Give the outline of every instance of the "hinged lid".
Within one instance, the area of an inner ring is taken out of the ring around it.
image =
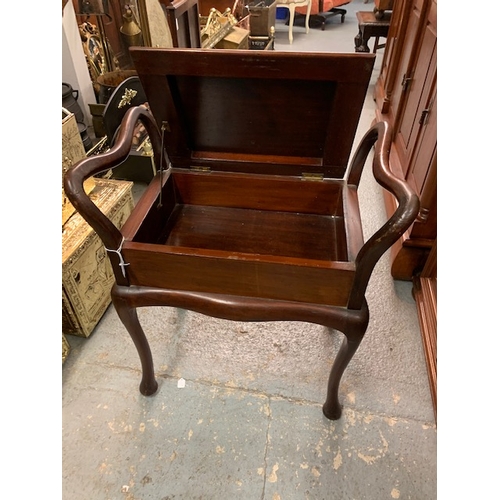
[[[207,166],[214,170],[249,172],[286,175],[301,175],[305,172],[322,174],[326,177],[342,178],[346,169],[375,58],[373,54],[300,53],[271,51],[179,49],[167,49],[132,47],[130,52],[153,114],[160,128],[164,125],[164,142],[169,159],[173,167]]]

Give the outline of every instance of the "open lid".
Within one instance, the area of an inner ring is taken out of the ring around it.
[[[241,50],[166,49],[133,47],[130,52],[150,107],[159,127],[164,129],[164,142],[169,159],[173,167],[207,166],[214,170],[248,172],[285,175],[300,175],[304,173],[321,173],[326,177],[343,178],[346,169],[375,58],[373,54],[296,53],[292,52]]]

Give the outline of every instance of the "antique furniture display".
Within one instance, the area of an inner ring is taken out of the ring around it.
[[[377,19],[383,19],[386,11],[392,11],[393,9],[394,4],[394,0],[374,0],[374,7],[373,11]]]
[[[391,130],[386,122],[378,122],[366,133],[348,166],[359,118],[376,56],[372,54],[296,53],[290,52],[135,48],[130,50],[150,107],[140,106],[128,110],[113,148],[107,153],[87,158],[65,174],[65,189],[72,202],[100,236],[108,253],[116,279],[111,294],[116,311],[135,343],[142,366],[141,394],[152,395],[158,389],[150,347],[137,315],[137,307],[166,305],[196,311],[210,316],[241,321],[300,321],[317,323],[342,332],[346,336],[332,366],[323,413],[329,419],[338,419],[342,413],[338,393],[341,377],[364,336],[370,316],[364,293],[376,262],[412,223],[420,207],[416,194],[387,168]],[[158,172],[120,231],[92,202],[81,187],[86,178],[117,165],[127,156],[137,120],[143,121],[152,142]],[[364,243],[357,192],[364,164],[374,145],[373,173],[377,181],[398,199],[398,208],[389,220]],[[289,101],[301,104],[290,108]]]
[[[276,12],[277,4],[276,0],[256,0],[248,3],[244,9],[245,19],[248,19],[248,27],[250,31],[249,42],[249,48],[259,50],[274,49],[274,41],[276,18]]]
[[[394,21],[391,25],[380,74],[375,87],[376,111],[378,118],[388,120],[394,128],[393,148],[391,148],[390,167],[395,174],[406,179],[421,199],[421,209],[415,222],[391,250],[392,264],[391,273],[397,279],[410,280],[423,269],[437,235],[437,2],[433,0],[405,0],[396,3],[393,13]],[[392,214],[395,208],[394,201],[386,197],[387,214]]]
[[[245,6],[244,13],[249,19],[249,28],[252,36],[268,36],[270,30],[276,23],[276,11],[277,5],[276,0],[263,0],[261,1],[254,1],[250,2]]]
[[[108,72],[103,74],[98,77],[97,82],[99,85],[99,91],[98,102],[101,104],[107,104],[112,95],[115,91],[122,83],[122,82],[136,74],[135,70],[115,70],[117,71]]]
[[[385,47],[385,44],[379,44],[379,38],[382,37],[387,38],[389,30],[391,17],[391,13],[385,13],[381,19],[378,19],[373,12],[365,11],[361,11],[356,13],[359,31],[355,38],[355,52],[371,52],[368,46],[368,42],[371,37],[375,37],[373,53],[376,53],[377,49]]]
[[[269,34],[264,36],[258,36],[260,35],[255,36],[249,35],[248,39],[249,41],[249,49],[254,50],[274,50],[275,34],[275,28],[273,25],[270,29]]]
[[[103,112],[103,122],[106,133],[106,148],[112,147],[118,134],[124,115],[131,107],[146,103],[146,96],[138,76],[131,76],[122,82],[115,90],[110,97]],[[120,165],[112,170],[111,174],[112,178],[138,182],[149,183],[155,175],[156,171],[148,135],[143,125],[139,123],[136,128],[130,153],[127,159]]]
[[[233,26],[231,30],[215,47],[217,49],[249,49],[249,31],[246,29],[239,26]]]
[[[124,24],[124,16],[127,10],[131,10],[135,21],[142,25],[138,8],[137,2],[141,3],[144,0],[108,0],[104,1],[86,0],[72,0],[80,29],[85,52],[90,64],[93,66],[91,75],[93,83],[100,74],[121,69],[128,69],[131,65],[128,50],[130,39],[124,35],[121,29]]]
[[[117,134],[126,111],[131,107],[146,103],[147,98],[138,77],[135,73],[125,79],[116,87],[107,101],[103,114],[103,123],[110,146],[114,143]]]
[[[111,302],[110,291],[114,281],[113,271],[106,255],[106,251],[101,240],[80,214],[76,213],[63,225],[62,232],[62,318],[63,334],[70,334],[85,337],[90,336],[96,325]],[[129,216],[133,208],[132,183],[126,181],[95,179],[96,186],[91,193],[90,197],[116,227],[121,228],[124,222]]]
[[[350,3],[353,0],[311,0],[311,7],[309,23],[311,27],[319,27],[324,31],[328,18],[336,16],[340,16],[341,23],[345,22],[346,9],[340,8]],[[305,7],[299,7],[296,12],[298,14],[295,19],[295,25],[303,25],[307,11]]]
[[[200,19],[201,31],[200,30],[201,44],[201,48],[231,48],[248,49],[248,30],[238,27],[238,21],[232,13],[229,7],[223,12],[218,11],[216,8],[212,8],[207,17],[201,15]]]
[[[158,0],[165,12],[172,37],[173,47],[190,48],[201,48],[200,32],[199,13],[198,0]]]
[[[377,118],[386,120],[393,126],[394,134],[388,166],[394,174],[405,179],[419,196],[421,203],[420,211],[414,223],[396,242],[391,249],[391,274],[397,279],[414,281],[419,316],[424,319],[421,328],[430,377],[431,391],[436,406],[436,350],[437,334],[435,330],[437,309],[435,290],[437,286],[436,242],[437,238],[437,0],[399,0],[395,4],[380,73],[375,88],[376,110]],[[387,215],[391,215],[396,208],[395,201],[386,195],[385,199]]]
[[[116,58],[104,26],[112,21],[112,9],[107,1],[87,0],[73,0],[76,15],[84,21],[79,27],[85,53],[91,74],[93,76],[118,69],[119,63]]]
[[[88,128],[86,124],[83,112],[77,100],[79,92],[68,83],[62,82],[62,100],[63,116],[66,114],[73,114],[76,120],[76,126],[80,135],[85,152],[92,148],[93,144],[88,134]]]
[[[120,32],[124,40],[124,42],[127,48],[134,46],[139,46],[143,45],[143,38],[142,31],[138,22],[138,16],[131,5],[126,5],[125,9],[125,13],[123,15],[123,23],[120,29]]]
[[[201,17],[208,17],[212,8],[214,8],[220,12],[223,12],[229,9],[232,15],[240,22],[245,16],[245,7],[246,3],[242,0],[198,0],[199,13]]]
[[[437,420],[437,239],[436,239],[422,271],[422,272],[415,276],[413,280],[414,286],[413,293],[417,306],[419,321],[427,363],[427,369],[435,416]]]
[[[70,112],[63,106],[62,111],[62,169],[61,180],[62,202],[62,225],[74,214],[75,209],[66,195],[63,187],[64,177],[69,168],[86,157],[85,149],[83,144],[83,140],[79,131],[75,114]],[[95,188],[95,182],[94,178],[90,178],[85,181],[84,185],[86,193],[90,193]]]
[[[289,12],[288,17],[288,21],[289,31],[288,35],[290,44],[294,43],[293,42],[293,30],[295,14],[295,10],[297,7],[306,6],[305,21],[305,32],[309,34],[309,21],[311,10],[312,0],[277,0],[277,7],[283,7],[287,8]]]
[[[101,138],[91,150],[87,152],[87,156],[102,153],[109,150],[112,146],[119,131],[123,116],[130,107],[146,103],[146,97],[138,76],[130,76],[120,83],[113,91],[107,101],[101,114],[103,133]],[[142,124],[138,123],[135,130],[130,154],[120,165],[104,174],[103,177],[145,183],[150,183],[156,172],[152,149],[147,132]],[[131,73],[136,75],[135,70]]]

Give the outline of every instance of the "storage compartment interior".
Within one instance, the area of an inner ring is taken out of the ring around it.
[[[153,193],[158,193],[158,187],[150,186],[152,193],[143,200],[143,205],[136,207],[143,212],[142,222],[134,238],[134,242],[168,246],[174,252],[189,249],[215,251],[225,254],[230,258],[245,254],[251,255],[324,261],[348,261],[348,256],[342,198],[342,183],[337,181],[315,181],[254,175],[209,172],[205,173],[185,172],[179,169],[172,173],[165,182],[161,198]]]

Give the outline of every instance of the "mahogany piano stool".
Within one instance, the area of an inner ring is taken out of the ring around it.
[[[65,190],[72,203],[102,239],[116,278],[111,294],[116,311],[135,344],[142,367],[141,394],[152,395],[157,391],[152,352],[137,315],[137,307],[170,306],[235,321],[300,321],[320,324],[346,335],[331,368],[323,414],[331,420],[342,416],[338,393],[342,375],[361,342],[370,320],[365,291],[375,264],[416,219],[420,201],[409,186],[390,172],[388,164],[392,129],[384,120],[373,125],[366,133],[348,166],[351,150],[375,59],[373,54],[298,53],[267,51],[134,48],[129,51],[149,102],[130,108],[125,115],[117,138],[110,151],[89,157],[72,167],[65,176]],[[157,172],[120,231],[91,201],[82,187],[85,179],[122,163],[130,151],[136,121],[142,120],[152,143]],[[364,243],[357,192],[363,166],[374,145],[373,172],[376,181],[395,196],[399,206],[389,220]]]
[[[371,37],[375,37],[373,53],[376,53],[377,49],[385,47],[385,44],[379,44],[379,38],[382,37],[387,38],[389,30],[391,17],[392,12],[385,12],[379,20],[373,11],[358,11],[356,14],[358,21],[358,25],[359,31],[354,40],[355,42],[355,52],[371,52],[368,46],[368,42]]]

